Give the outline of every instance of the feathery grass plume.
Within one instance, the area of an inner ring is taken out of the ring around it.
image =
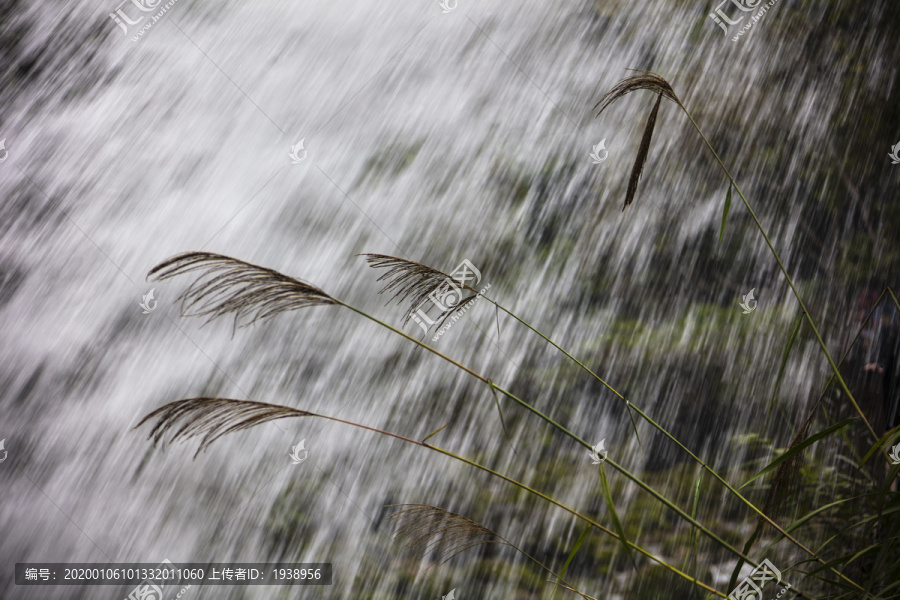
[[[593,108],[600,107],[595,116],[599,116],[602,112],[618,99],[634,91],[643,90],[650,90],[662,95],[680,106],[683,106],[669,83],[662,77],[652,72],[635,69],[627,69],[639,73],[619,81]]]
[[[396,301],[401,305],[408,301],[408,307],[404,315],[403,325],[406,325],[415,312],[421,308],[435,291],[452,279],[448,274],[423,264],[387,255],[366,253],[359,256],[364,256],[370,267],[378,269],[389,269],[376,281],[386,281],[385,287],[378,294],[389,292],[393,295],[387,302]],[[476,294],[460,301],[457,305],[442,313],[439,317],[441,326],[451,314],[473,302],[478,292],[466,284],[461,287]]]
[[[442,508],[421,504],[388,505],[402,508],[388,517],[394,527],[394,538],[406,541],[404,548],[414,552],[420,559],[432,551],[437,559],[444,558],[443,563],[471,548],[492,543],[509,546],[555,577],[555,581],[549,581],[576,593],[588,600],[596,600],[571,586],[556,573],[541,562],[488,528],[473,520]]]
[[[470,519],[438,507],[420,504],[389,505],[403,508],[390,515],[389,519],[394,526],[394,537],[405,542],[404,547],[422,558],[430,551],[434,552],[437,559],[444,558],[444,562],[472,547],[494,543],[502,545],[515,546],[490,529]]]
[[[659,94],[646,124],[637,156],[634,163],[629,181],[623,210],[632,203],[636,192],[638,183],[647,159],[654,129],[662,98],[664,97],[682,106],[670,84],[662,77],[648,71],[638,71],[638,73],[620,81],[597,103],[594,108],[600,107],[596,115],[598,116],[615,101],[631,92],[639,90],[651,90]]]
[[[314,285],[282,274],[276,271],[223,255],[205,252],[189,252],[174,256],[155,266],[148,274],[148,278],[163,280],[198,270],[201,274],[180,297],[183,316],[208,316],[207,323],[217,317],[233,312],[235,316],[234,327],[245,326],[274,315],[310,306],[340,304],[339,302]],[[248,321],[241,326],[240,322],[244,316]]]
[[[159,418],[148,437],[154,439],[154,445],[166,444],[165,436],[172,434],[167,443],[183,442],[199,436],[203,436],[200,445],[195,454],[194,459],[212,443],[224,435],[253,427],[260,424],[284,418],[314,416],[313,413],[285,406],[251,401],[212,397],[197,397],[170,402],[148,414],[135,426],[135,430],[154,418]]]

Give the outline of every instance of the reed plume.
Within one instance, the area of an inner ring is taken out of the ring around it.
[[[641,90],[650,90],[658,93],[657,100],[650,114],[643,133],[641,143],[632,170],[627,189],[623,210],[633,202],[641,175],[649,153],[649,149],[661,101],[664,97],[683,107],[671,86],[664,78],[648,71],[638,71],[638,73],[622,80],[618,83],[595,105],[595,109],[599,108],[596,117],[617,100],[634,91]]]
[[[396,539],[406,542],[403,547],[422,558],[430,551],[434,552],[437,558],[445,562],[468,549],[488,544],[515,546],[490,529],[472,520],[442,508],[421,504],[389,505],[404,507],[390,515],[389,519],[395,528],[393,534]]]
[[[628,69],[638,73],[620,81],[608,92],[601,99],[593,108],[600,107],[595,117],[599,115],[614,102],[632,92],[640,90],[650,90],[663,96],[679,105],[683,106],[669,83],[662,77],[652,72],[635,69]]]
[[[187,441],[195,437],[202,436],[202,440],[195,454],[195,458],[212,443],[224,435],[283,418],[317,416],[313,413],[290,407],[246,400],[239,400],[215,397],[197,397],[169,402],[143,417],[134,429],[155,418],[159,418],[148,436],[153,439],[155,445]]]
[[[421,559],[431,550],[438,559],[443,558],[442,564],[468,549],[492,543],[511,547],[555,577],[556,581],[549,581],[579,595],[588,600],[598,600],[571,586],[557,574],[538,560],[490,529],[473,520],[439,507],[421,504],[388,505],[404,507],[390,515],[389,519],[395,527],[394,537],[405,542],[404,548],[413,552]]]
[[[817,341],[833,372],[834,376],[853,407],[875,441],[880,439],[845,382],[796,286],[765,230],[739,186],[719,156],[684,105],[680,102],[670,84],[663,78],[647,71],[639,71],[638,73],[621,81],[608,92],[594,108],[600,107],[597,116],[614,102],[633,91],[648,89],[658,93],[659,97],[647,123],[639,152],[633,169],[626,196],[625,207],[631,202],[645,161],[661,98],[665,97],[679,104],[713,155],[728,178],[732,187],[737,191],[760,233],[763,237],[787,282],[815,336]],[[731,186],[726,199],[726,214],[730,204]],[[882,448],[883,457],[888,460],[887,452]]]
[[[307,282],[284,275],[276,271],[226,256],[207,252],[189,252],[174,256],[155,266],[148,274],[148,278],[154,280],[164,280],[186,273],[199,271],[200,275],[178,298],[182,305],[182,316],[208,316],[207,322],[229,313],[234,313],[234,327],[243,327],[277,314],[311,306],[341,304],[318,287]],[[242,325],[241,318],[247,319]]]
[[[400,304],[408,303],[402,325],[406,325],[415,312],[422,308],[432,295],[454,278],[447,274],[424,264],[387,255],[367,253],[361,254],[372,268],[388,270],[376,280],[386,282],[379,294],[392,293],[388,303],[395,301]],[[470,304],[477,296],[477,290],[463,283],[462,288],[476,293],[464,299],[460,298],[457,304],[439,314],[440,326],[454,312]]]

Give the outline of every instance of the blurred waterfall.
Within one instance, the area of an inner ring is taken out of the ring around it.
[[[531,576],[534,597],[549,597],[544,575],[513,552],[476,550],[423,572],[410,564],[391,534],[384,504],[431,503],[476,519],[558,569],[583,528],[568,515],[464,465],[398,441],[325,421],[289,419],[227,436],[193,461],[193,444],[154,450],[137,420],[166,401],[203,395],[250,399],[300,407],[420,439],[446,424],[429,442],[475,459],[592,514],[606,513],[588,452],[505,399],[500,402],[513,439],[505,438],[490,390],[432,355],[342,308],[316,306],[232,332],[231,322],[180,318],[177,300],[189,281],[146,282],[147,270],[177,252],[202,249],[234,256],[312,282],[328,292],[399,327],[404,309],[378,295],[380,275],[355,254],[371,251],[408,258],[449,272],[465,258],[478,267],[494,298],[566,348],[725,473],[743,457],[728,437],[753,431],[786,442],[797,411],[823,383],[828,366],[811,335],[800,336],[769,419],[764,411],[786,339],[798,311],[791,292],[737,193],[721,247],[716,244],[728,181],[680,108],[663,102],[636,202],[621,210],[632,162],[654,97],[648,93],[629,94],[595,120],[591,107],[632,68],[651,69],[667,78],[725,162],[769,232],[835,354],[850,340],[854,290],[896,282],[896,270],[845,283],[859,235],[873,242],[864,264],[893,266],[900,211],[877,208],[896,193],[897,175],[885,155],[900,133],[893,8],[884,3],[780,1],[736,43],[708,18],[709,3],[650,0],[579,2],[464,0],[445,14],[437,2],[383,3],[342,0],[254,2],[179,0],[134,43],[110,17],[113,3],[9,0],[1,11],[0,134],[10,155],[0,165],[0,432],[10,456],[0,467],[0,598],[123,599],[129,590],[113,586],[23,588],[12,583],[15,562],[305,561],[334,563],[332,587],[191,588],[183,598],[424,598],[456,588],[458,598],[516,597],[516,582]],[[619,399],[521,325],[482,301],[433,345],[516,393],[594,444],[604,438],[611,457],[637,474],[669,468],[685,458],[642,423],[639,445]],[[625,567],[572,573],[586,593],[621,598]],[[736,303],[753,287],[760,304],[744,316]],[[293,466],[287,453],[303,439],[310,458]],[[609,158],[594,165],[589,152],[604,138]],[[295,165],[287,154],[302,138],[307,157]],[[146,315],[138,304],[152,288],[158,305]],[[649,534],[642,541],[665,556],[672,551]],[[492,577],[473,576],[479,563]],[[627,511],[637,494],[620,498]]]

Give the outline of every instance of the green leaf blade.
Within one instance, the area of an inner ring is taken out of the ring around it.
[[[757,479],[770,472],[783,462],[791,458],[803,450],[817,441],[839,430],[858,419],[858,417],[853,417],[844,420],[813,435],[782,454],[771,462],[762,470],[739,488],[742,489]]]
[[[722,219],[721,223],[719,241],[719,245],[721,245],[727,220],[728,215],[730,211],[731,204],[732,198],[732,185],[733,184],[729,183],[729,187],[727,193],[723,211]]]
[[[565,574],[569,566],[591,530],[592,526],[588,525],[579,537],[563,566],[559,573],[559,581],[564,581]]]
[[[601,464],[599,468],[603,492],[607,507],[615,529],[618,534],[627,555],[636,569],[636,563],[632,554],[625,535],[624,529],[618,516],[613,502],[607,478],[605,472],[604,465]]]

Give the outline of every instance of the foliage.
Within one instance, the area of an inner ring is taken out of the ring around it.
[[[606,510],[572,508],[546,492],[465,456],[391,432],[295,408],[240,399],[194,398],[170,402],[145,417],[141,424],[156,420],[151,435],[156,443],[202,437],[198,453],[226,434],[280,418],[321,418],[368,430],[458,460],[574,517],[581,532],[568,551],[558,575],[526,544],[513,544],[508,534],[442,508],[426,505],[407,506],[394,513],[398,536],[420,551],[451,557],[472,548],[499,547],[498,553],[511,548],[548,573],[550,583],[589,599],[602,593],[581,591],[572,583],[583,555],[634,571],[627,598],[725,596],[737,584],[743,564],[756,568],[765,557],[780,565],[785,582],[790,582],[793,594],[806,598],[888,598],[900,596],[900,494],[890,491],[900,466],[891,464],[884,449],[899,435],[895,431],[879,437],[841,373],[842,357],[836,364],[798,290],[745,195],[668,82],[656,74],[642,71],[620,82],[598,104],[601,111],[633,91],[649,90],[657,95],[632,172],[625,200],[625,209],[635,198],[662,98],[666,98],[682,109],[727,177],[729,188],[719,236],[723,236],[734,189],[797,299],[799,314],[768,390],[777,390],[788,355],[801,329],[810,333],[833,371],[819,399],[812,404],[793,440],[784,451],[757,434],[747,433],[733,440],[748,450],[744,468],[724,475],[693,451],[678,430],[659,422],[565,349],[493,299],[484,298],[535,333],[614,395],[638,436],[638,421],[693,462],[655,474],[638,475],[609,456],[602,464],[595,484]],[[170,258],[150,272],[164,278],[198,271],[199,276],[182,296],[187,313],[214,318],[231,314],[250,323],[287,311],[327,305],[362,316],[441,358],[485,386],[499,406],[500,395],[539,419],[554,433],[591,451],[591,444],[504,386],[394,327],[301,280],[226,256],[207,253],[189,253]],[[385,290],[405,306],[407,320],[448,277],[434,268],[395,257],[367,254],[371,267],[388,269]],[[736,561],[727,588],[709,583],[711,572],[698,566],[726,558]],[[662,556],[650,536],[671,531]],[[879,301],[898,302],[891,289]]]

